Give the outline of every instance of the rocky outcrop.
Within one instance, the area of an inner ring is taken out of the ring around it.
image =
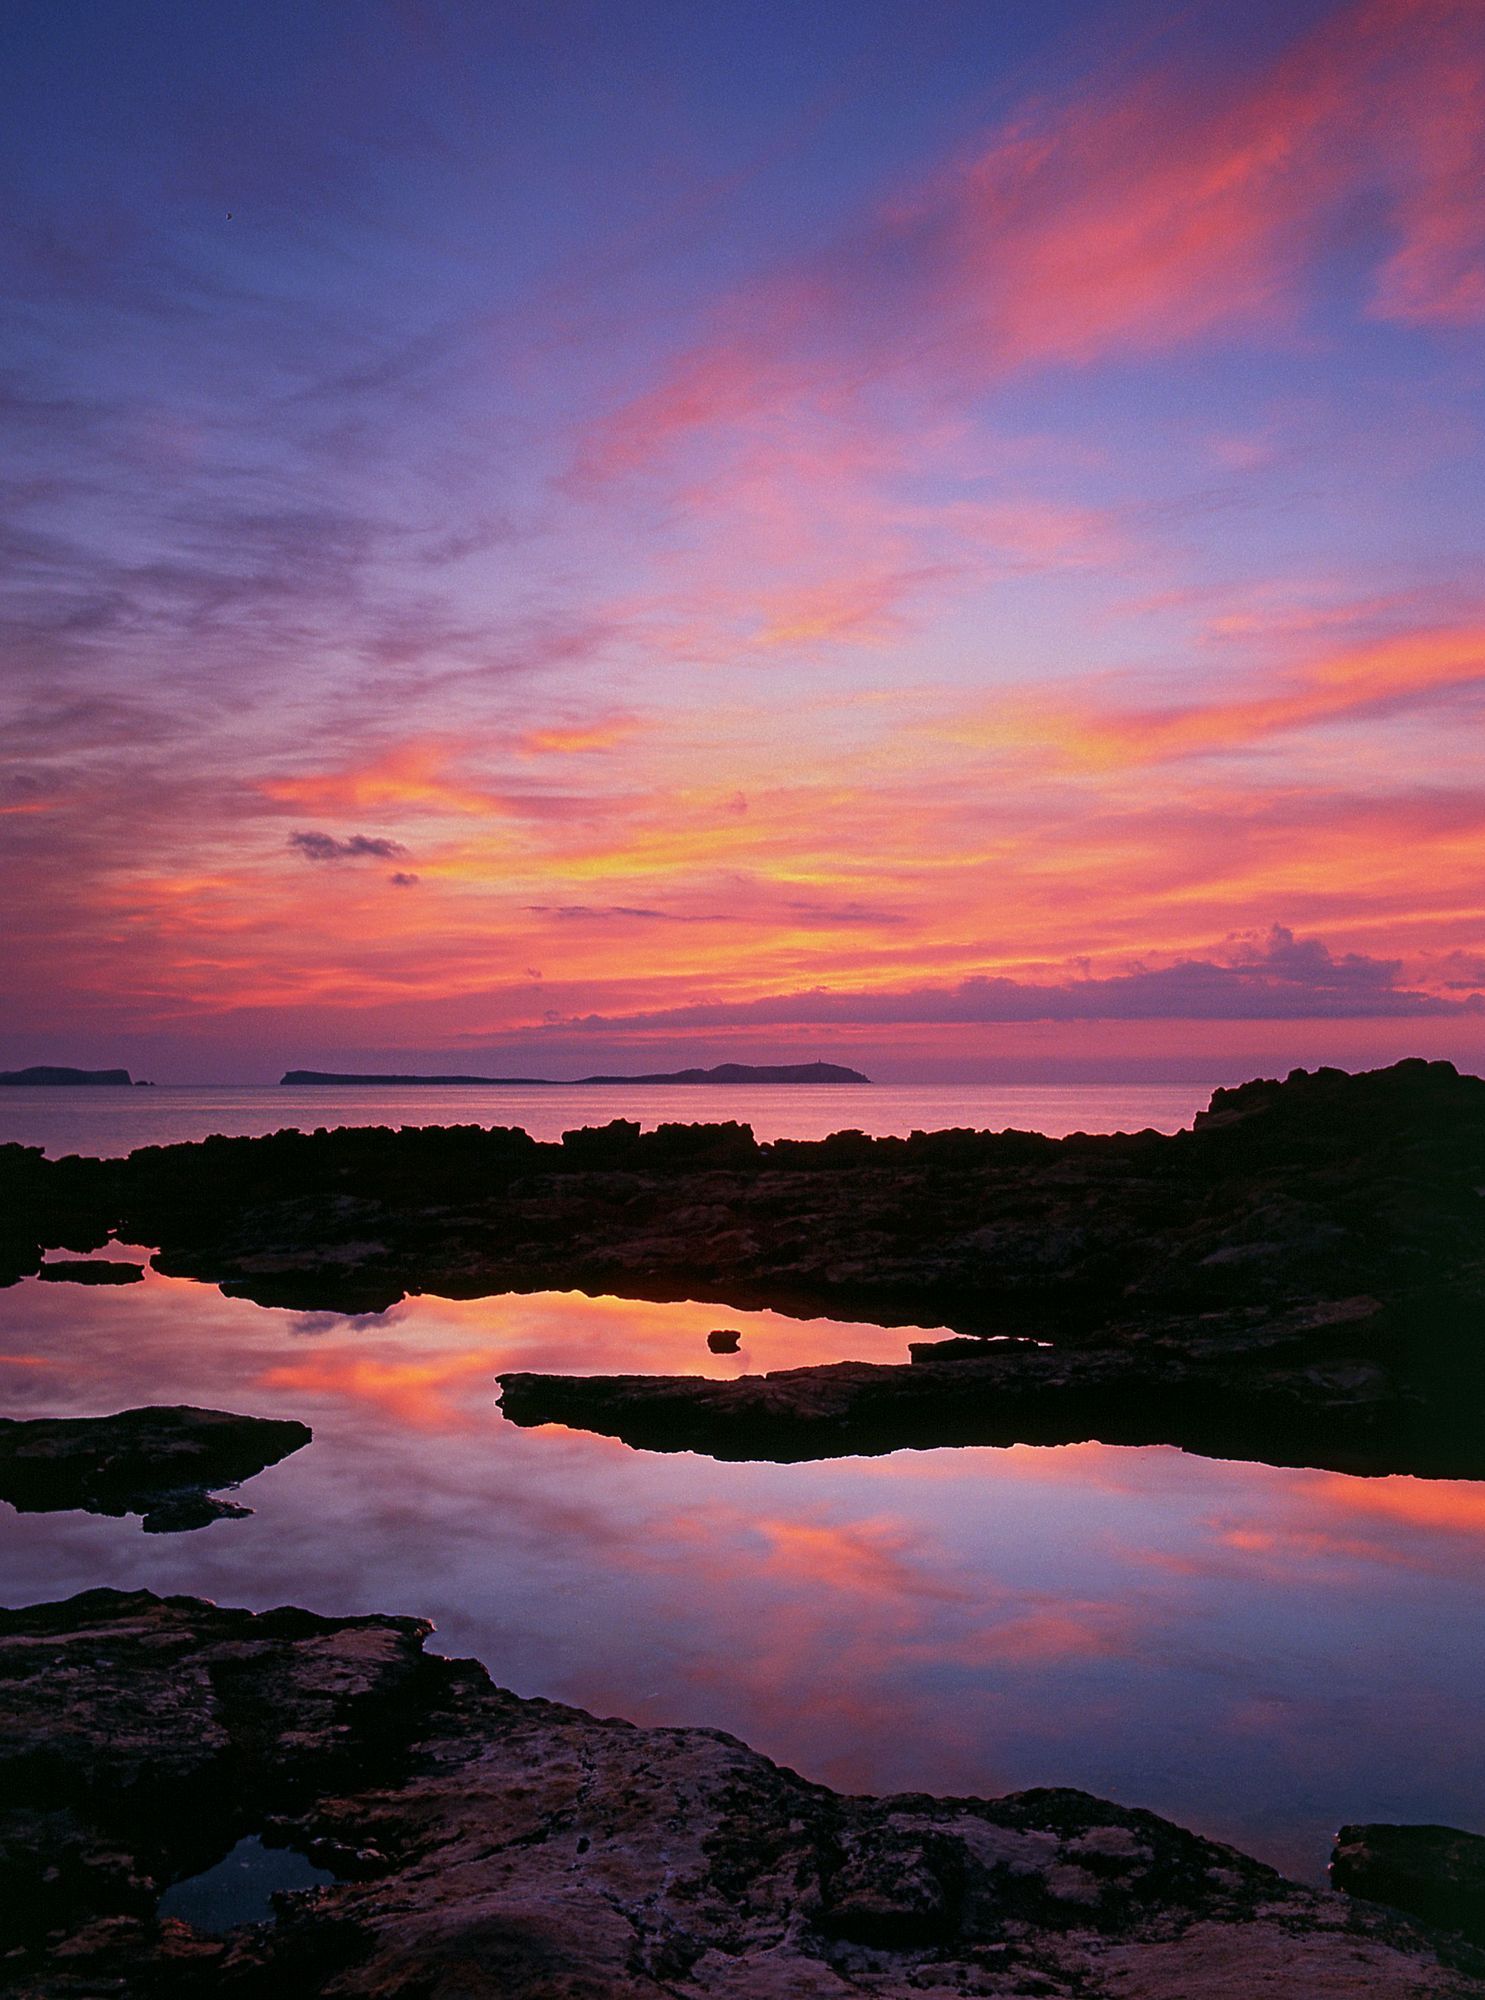
[[[1326,1070],[1220,1092],[1188,1133],[1068,1137],[961,1131],[760,1145],[742,1124],[668,1125],[646,1134],[632,1120],[567,1133],[559,1146],[504,1128],[355,1129],[139,1150],[125,1161],[43,1160],[21,1148],[0,1148],[0,1272],[35,1270],[40,1245],[92,1250],[109,1239],[157,1243],[156,1265],[268,1304],[365,1312],[386,1308],[411,1289],[460,1296],[558,1287],[913,1324],[943,1323],[968,1334],[1032,1334],[1056,1344],[1058,1364],[997,1361],[955,1375],[955,1393],[978,1396],[977,1422],[999,1421],[987,1397],[1036,1398],[1050,1434],[1098,1435],[1080,1398],[1098,1397],[1097,1421],[1122,1422],[1117,1403],[1166,1411],[1164,1436],[1177,1442],[1227,1400],[1255,1417],[1251,1441],[1221,1413],[1227,1450],[1291,1457],[1308,1408],[1332,1456],[1360,1449],[1364,1463],[1485,1475],[1485,1351],[1477,1336],[1485,1286],[1485,1083],[1441,1063],[1408,1062],[1357,1077]],[[933,1372],[862,1380],[922,1414],[934,1392]]]
[[[1338,1889],[1398,1908],[1443,1929],[1456,1931],[1477,1945],[1485,1946],[1485,1837],[1445,1826],[1374,1823],[1344,1826],[1338,1834],[1330,1865],[1331,1879]]]
[[[79,1283],[89,1285],[119,1285],[140,1282],[144,1276],[144,1267],[131,1261],[80,1258],[76,1259],[54,1259],[43,1262],[35,1275],[42,1281]]]
[[[475,1664],[424,1655],[425,1624],[409,1619],[222,1610],[194,1599],[101,1591],[0,1616],[0,1985],[40,2000],[124,1992],[166,1996],[418,1996],[418,2000],[770,2000],[770,1996],[1078,1996],[1078,2000],[1187,2000],[1195,1993],[1280,2000],[1460,2000],[1485,1994],[1485,1958],[1385,1911],[1289,1883],[1259,1863],[1153,1816],[1070,1791],[1032,1791],[997,1800],[845,1797],[786,1772],[719,1731],[639,1728],[500,1691]],[[155,1912],[163,1888],[212,1864],[248,1833],[301,1850],[340,1878],[334,1886],[278,1899],[278,1921],[209,1938]]]
[[[838,1363],[721,1380],[691,1376],[569,1376],[510,1371],[500,1376],[503,1414],[519,1426],[557,1423],[620,1438],[631,1446],[660,1451],[690,1450],[721,1459],[791,1461],[956,1445],[1064,1444],[1091,1441],[1126,1445],[1173,1444],[1205,1455],[1372,1474],[1403,1471],[1442,1477],[1478,1477],[1483,1455],[1473,1416],[1461,1423],[1400,1391],[1383,1368],[1345,1356],[1348,1333],[1378,1316],[1377,1302],[1365,1299],[1282,1313],[1218,1314],[1166,1324],[1149,1319],[1110,1329],[1101,1344],[1059,1348],[1023,1341],[954,1340],[911,1344],[911,1365]]]
[[[106,1515],[140,1514],[147,1532],[175,1532],[204,1526],[216,1519],[249,1515],[252,1509],[216,1497],[210,1489],[234,1486],[311,1442],[308,1426],[291,1420],[267,1419],[183,1406],[137,1408],[108,1417],[0,1419],[0,1498],[22,1512],[77,1510]]]

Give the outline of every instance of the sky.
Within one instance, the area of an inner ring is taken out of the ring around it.
[[[904,1081],[1212,1076],[1422,1054],[1485,1067],[1485,8],[1476,1],[817,0],[348,0],[9,0],[0,21],[0,938],[0,1063],[124,1064],[161,1080],[271,1081],[287,1066],[540,1073],[825,1057]]]

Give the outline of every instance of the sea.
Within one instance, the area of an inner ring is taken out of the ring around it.
[[[917,1329],[558,1291],[457,1301],[418,1295],[374,1316],[269,1309],[154,1271],[126,1289],[21,1283],[0,1291],[0,1407],[7,1416],[100,1414],[144,1403],[187,1403],[309,1422],[314,1442],[241,1488],[253,1515],[180,1535],[144,1535],[137,1519],[0,1511],[0,1602],[19,1605],[100,1585],[195,1593],[226,1604],[422,1614],[435,1622],[434,1649],[481,1660],[501,1685],[644,1723],[720,1726],[801,1773],[851,1791],[983,1794],[1062,1784],[1149,1809],[1318,1881],[1336,1828],[1350,1820],[1435,1821],[1485,1832],[1485,1483],[1349,1476],[1105,1445],[924,1450],[786,1466],[637,1451],[609,1438],[505,1423],[494,1377],[504,1369],[734,1374],[847,1358],[900,1361]],[[543,1091],[160,1089],[5,1090],[0,1135],[59,1152],[119,1153],[141,1144],[342,1123],[516,1123],[546,1139],[582,1123],[739,1118],[764,1138],[966,1125],[1047,1130],[1176,1129],[1207,1101],[1201,1087],[610,1089]],[[711,1354],[708,1332],[736,1330],[737,1354]],[[149,1245],[111,1245],[107,1254],[146,1260]]]

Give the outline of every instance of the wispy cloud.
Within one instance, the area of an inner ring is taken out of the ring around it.
[[[1014,696],[956,727],[964,740],[1008,747],[1041,745],[1066,762],[1123,767],[1241,752],[1276,736],[1333,725],[1371,721],[1478,700],[1485,695],[1485,623],[1470,623],[1399,631],[1327,647],[1260,678],[1251,694],[1209,701],[1118,708],[1108,701],[1108,688],[1097,707],[1052,688],[1032,701]]]
[[[1340,7],[1262,67],[1230,63],[1223,74],[1176,64],[1109,91],[1100,82],[1075,98],[1029,105],[935,175],[888,201],[828,251],[729,301],[710,337],[679,358],[656,386],[616,410],[585,442],[580,469],[592,480],[639,470],[688,440],[782,420],[805,404],[838,405],[882,378],[965,388],[1032,367],[1083,366],[1106,356],[1154,356],[1216,335],[1292,333],[1313,291],[1317,257],[1353,226],[1358,203],[1376,205],[1369,312],[1418,324],[1474,323],[1485,317],[1485,220],[1477,196],[1485,158],[1485,35],[1471,0],[1362,0]]]

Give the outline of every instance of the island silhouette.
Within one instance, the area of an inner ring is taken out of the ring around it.
[[[132,1086],[133,1080],[130,1072],[125,1068],[90,1070],[66,1066],[35,1065],[15,1071],[0,1071],[0,1086]]]
[[[328,1085],[378,1086],[393,1085],[434,1085],[571,1087],[589,1085],[869,1084],[871,1079],[855,1069],[820,1061],[805,1064],[761,1065],[726,1063],[712,1067],[639,1074],[597,1074],[571,1079],[522,1076],[502,1077],[477,1075],[392,1073],[341,1073],[299,1069],[287,1071],[279,1082],[281,1086]]]

